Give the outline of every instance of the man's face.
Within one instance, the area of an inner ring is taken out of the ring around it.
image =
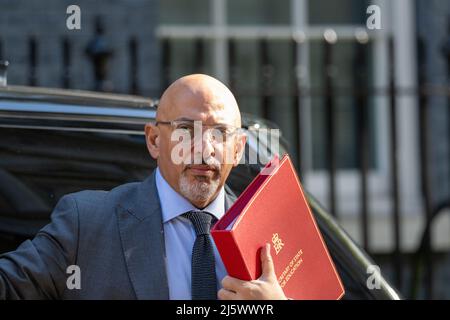
[[[171,106],[165,106],[165,111],[157,115],[157,122],[163,122],[151,127],[151,130],[146,128],[147,139],[156,134],[155,142],[159,145],[157,154],[151,153],[157,160],[158,166],[163,176],[174,190],[186,198],[197,207],[202,208],[208,205],[217,195],[227,178],[233,166],[237,166],[245,144],[245,138],[237,128],[241,124],[234,109],[227,108],[226,101],[213,94],[198,94],[190,92],[181,92],[171,100]],[[191,123],[195,121],[195,134],[191,142],[187,139],[190,135],[183,135],[183,142],[179,137],[187,132],[186,125]],[[215,137],[220,132],[216,129],[207,130],[211,128],[226,129],[233,134],[227,136]],[[173,122],[171,125],[164,122]]]

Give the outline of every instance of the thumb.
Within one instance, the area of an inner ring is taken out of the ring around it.
[[[270,253],[270,244],[266,242],[266,245],[262,248],[261,253],[261,259],[262,273],[261,277],[266,279],[275,278],[276,278],[274,266],[272,257]]]

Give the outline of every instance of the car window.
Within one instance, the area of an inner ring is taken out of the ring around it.
[[[49,127],[44,129],[10,127],[12,128],[0,128],[0,195],[0,253],[13,250],[26,239],[30,238],[49,221],[50,215],[55,205],[63,195],[83,190],[109,190],[119,185],[129,182],[141,181],[148,177],[156,166],[155,160],[149,155],[145,143],[145,137],[142,132],[128,133],[109,131],[79,131],[62,128]],[[256,175],[258,171],[258,166],[238,166],[229,177],[228,183],[236,195],[240,194]]]
[[[150,156],[145,146],[145,137],[141,134],[129,134],[105,132],[79,132],[54,129],[0,128],[0,237],[0,252],[15,248],[21,241],[32,236],[49,221],[49,217],[53,208],[61,197],[66,194],[87,189],[108,190],[123,183],[142,180],[150,174],[155,167],[155,162]]]

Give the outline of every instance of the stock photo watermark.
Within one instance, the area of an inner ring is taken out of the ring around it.
[[[201,121],[183,121],[161,122],[157,124],[167,124],[172,126],[171,141],[176,143],[171,152],[171,159],[174,164],[194,165],[206,164],[218,167],[223,164],[260,164],[265,165],[276,155],[280,154],[280,129],[254,128],[249,128],[246,132],[241,128],[237,128],[223,124],[208,126],[203,125]],[[247,138],[248,148],[243,147],[243,150],[234,150],[228,146],[230,143],[238,145],[243,137]],[[270,172],[262,172],[262,174],[270,174]]]
[[[376,265],[369,265],[367,268],[366,273],[369,275],[366,282],[366,285],[369,290],[372,290],[377,289],[377,290],[381,289],[381,276],[380,267]]]
[[[81,10],[79,6],[77,5],[69,5],[66,10],[66,14],[70,15],[66,18],[66,26],[68,30],[81,30]]]
[[[366,23],[367,29],[372,30],[378,30],[382,29],[381,18],[381,10],[379,6],[377,5],[371,5],[367,7],[366,13],[370,15],[367,19]]]
[[[81,270],[79,266],[75,265],[71,265],[67,267],[66,272],[69,275],[66,281],[66,285],[69,290],[75,290],[73,289],[80,290],[81,288]]]

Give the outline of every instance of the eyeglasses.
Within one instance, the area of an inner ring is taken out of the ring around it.
[[[175,120],[171,121],[156,121],[155,125],[170,125],[173,131],[175,131],[181,134],[188,134],[192,142],[196,139],[195,134],[209,132],[211,134],[212,140],[221,141],[225,141],[235,135],[241,128],[240,128],[226,124],[220,124],[208,125],[202,124],[202,122],[198,120]]]

